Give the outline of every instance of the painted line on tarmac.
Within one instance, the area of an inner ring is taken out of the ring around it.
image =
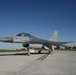
[[[36,60],[43,60],[50,54],[52,53],[47,53],[45,54]]]

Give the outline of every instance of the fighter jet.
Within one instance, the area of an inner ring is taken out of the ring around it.
[[[53,51],[53,46],[57,46],[69,43],[71,42],[60,42],[56,41],[57,36],[58,32],[56,31],[55,31],[51,39],[47,40],[38,38],[31,35],[32,34],[24,33],[20,33],[15,36],[10,37],[0,38],[0,42],[4,42],[13,43],[22,43],[22,46],[27,48],[28,50],[28,55],[30,55],[29,48],[30,44],[41,44],[43,49],[45,46],[49,48],[49,50],[48,48],[49,53]],[[40,49],[38,52],[39,53],[41,53]]]

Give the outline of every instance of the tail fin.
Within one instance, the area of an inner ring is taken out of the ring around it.
[[[49,38],[50,41],[55,41],[53,42],[57,41],[57,39],[58,31],[55,31],[52,36],[50,40]]]

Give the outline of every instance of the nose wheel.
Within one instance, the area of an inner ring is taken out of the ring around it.
[[[28,56],[30,56],[30,52],[28,50]]]
[[[27,48],[28,54],[28,56],[30,56],[30,52],[29,48]]]

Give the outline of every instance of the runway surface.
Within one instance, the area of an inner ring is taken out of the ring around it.
[[[45,53],[40,54],[34,53],[31,54],[31,56],[28,56],[27,53],[19,52],[15,52],[9,53],[11,52],[7,53],[0,53],[0,75],[76,75],[76,51],[54,51],[54,53],[49,55],[43,60],[36,60],[39,58],[45,54]]]

